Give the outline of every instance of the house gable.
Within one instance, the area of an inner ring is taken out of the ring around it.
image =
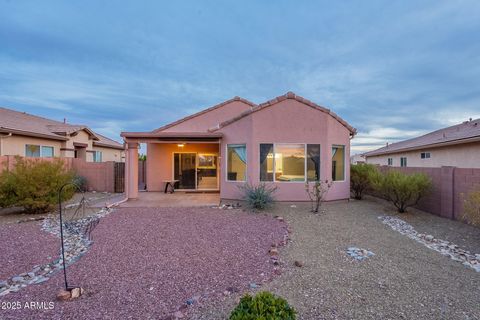
[[[183,118],[152,131],[153,132],[207,132],[208,129],[241,113],[254,108],[256,105],[248,100],[238,97],[233,98],[189,116]]]
[[[292,100],[296,101],[298,105],[303,104],[301,105],[307,106],[315,110],[323,113],[336,121],[346,128],[350,133],[353,137],[356,133],[356,129],[351,126],[345,121],[337,115],[330,110],[314,103],[300,96],[296,95],[292,92],[288,92],[287,94],[280,96],[261,104],[234,117],[223,122],[221,122],[217,125],[210,128],[209,131],[215,131],[220,129],[247,116],[274,106],[281,104],[285,101]]]

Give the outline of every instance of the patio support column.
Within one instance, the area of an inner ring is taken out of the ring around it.
[[[136,199],[138,196],[138,155],[139,143],[131,143],[127,143],[126,168],[126,195],[128,199]]]

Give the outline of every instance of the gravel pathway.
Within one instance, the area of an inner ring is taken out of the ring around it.
[[[293,232],[291,236],[292,242],[282,250],[281,254],[285,269],[283,274],[261,288],[275,293],[287,299],[299,312],[299,319],[480,319],[480,274],[456,261],[428,248],[383,224],[377,217],[384,215],[396,215],[395,210],[384,202],[368,200],[326,204],[326,213],[318,215],[309,214],[307,204],[296,204],[295,208],[287,204],[279,204],[271,211],[271,215],[282,215]],[[480,229],[417,211],[406,215],[398,215],[402,219],[406,216],[407,221],[423,232],[448,240],[473,253],[480,253]],[[220,303],[199,310],[191,319],[226,319],[238,301],[238,297],[229,297]],[[350,247],[357,247],[372,251],[376,254],[360,262],[349,256],[346,251]],[[294,261],[302,261],[304,266],[300,268],[294,265]]]
[[[56,237],[41,230],[41,226],[42,222],[28,222],[16,224],[0,224],[0,244],[1,248],[0,255],[1,266],[0,271],[0,282],[6,279],[24,272],[29,272],[36,265],[41,265],[50,262],[55,258],[57,258],[59,253],[60,243]]]
[[[62,274],[58,273],[47,282],[37,285],[32,285],[16,293],[9,294],[0,301],[19,302],[38,301],[55,302],[53,310],[0,310],[2,319],[28,318],[43,319],[96,319],[100,318],[119,319],[162,319],[179,310],[185,317],[191,314],[200,306],[207,306],[224,297],[225,292],[245,291],[251,283],[261,284],[272,279],[274,274],[274,266],[268,254],[271,244],[281,242],[286,231],[285,223],[264,215],[255,215],[236,210],[225,210],[210,208],[120,208],[103,219],[93,232],[93,244],[87,254],[67,269],[71,284],[81,285],[87,293],[78,300],[63,303],[55,301],[55,293],[62,287]],[[189,303],[193,303],[192,307],[185,307]]]

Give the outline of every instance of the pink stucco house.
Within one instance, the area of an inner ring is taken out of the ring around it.
[[[126,161],[126,192],[129,199],[138,197],[138,153],[139,143],[147,143],[147,155],[146,178],[147,191],[164,191],[167,181],[175,181],[177,190],[203,191],[208,190],[220,191],[220,199],[241,199],[242,195],[239,187],[247,182],[251,184],[267,183],[277,185],[276,199],[280,201],[307,201],[308,197],[305,191],[305,181],[333,180],[333,185],[327,196],[327,200],[349,199],[349,174],[350,140],[356,133],[355,129],[330,110],[292,93],[288,93],[258,105],[239,97],[234,98],[149,132],[121,132],[127,146]]]

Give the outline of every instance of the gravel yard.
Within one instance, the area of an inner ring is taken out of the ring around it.
[[[86,255],[68,269],[72,284],[78,284],[86,289],[86,294],[77,300],[69,302],[56,302],[55,293],[62,285],[62,274],[57,274],[47,282],[29,287],[1,298],[0,302],[4,301],[55,301],[55,308],[51,310],[1,310],[0,319],[34,318],[57,319],[135,318],[172,319],[167,316],[180,309],[185,319],[226,319],[244,292],[271,291],[287,299],[298,311],[300,319],[480,319],[480,273],[432,250],[383,224],[377,217],[387,215],[396,216],[406,221],[419,231],[454,243],[474,254],[480,252],[480,229],[415,210],[398,216],[390,205],[381,200],[370,198],[366,200],[325,204],[326,212],[318,215],[309,213],[309,204],[278,204],[266,214],[252,214],[238,210],[223,210],[211,208],[121,208],[104,218],[93,232],[94,243]],[[279,243],[286,231],[285,224],[271,217],[281,215],[293,232],[288,246],[280,248],[281,274],[274,276],[275,270],[267,253],[272,243]],[[349,248],[360,248],[374,253],[359,261],[346,253]],[[295,261],[302,261],[303,267],[295,267]],[[32,225],[36,223],[15,224],[15,227]],[[251,283],[259,284],[257,289],[250,288]],[[186,302],[193,302],[193,307],[185,307]]]
[[[370,199],[368,200],[326,204],[326,213],[318,215],[308,213],[308,205],[298,204],[293,208],[284,203],[271,210],[271,215],[282,215],[293,230],[291,243],[281,251],[281,259],[285,266],[285,273],[259,289],[271,291],[286,298],[299,312],[299,319],[480,319],[480,274],[404,236],[381,223],[377,216],[384,215],[396,215],[394,209],[382,201]],[[422,231],[453,242],[475,254],[480,252],[480,229],[414,210],[414,212],[398,216]],[[225,319],[237,302],[238,297],[230,297],[221,303],[205,308],[195,315],[195,319]],[[370,250],[376,254],[362,261],[357,261],[346,254],[346,249],[353,246]],[[305,265],[300,268],[293,265],[296,260],[302,261]]]
[[[264,215],[256,215],[236,210],[224,210],[213,208],[120,208],[103,219],[93,232],[94,243],[87,254],[67,269],[71,284],[81,285],[87,293],[78,300],[67,302],[55,302],[54,310],[0,310],[2,319],[28,318],[43,319],[88,319],[109,318],[113,319],[134,318],[146,318],[161,319],[179,310],[186,316],[199,305],[207,305],[224,296],[225,291],[245,291],[251,283],[261,283],[272,279],[274,271],[274,266],[268,254],[271,244],[280,242],[286,232],[286,224]],[[62,273],[57,273],[52,279],[39,285],[32,285],[3,297],[0,301],[55,301],[56,292],[62,287]],[[184,308],[185,304],[193,302],[193,308]]]
[[[56,237],[41,230],[41,222],[29,222],[18,224],[0,224],[0,244],[1,248],[0,259],[1,263],[0,274],[0,282],[21,273],[28,272],[36,265],[47,263],[58,256],[60,243]]]

